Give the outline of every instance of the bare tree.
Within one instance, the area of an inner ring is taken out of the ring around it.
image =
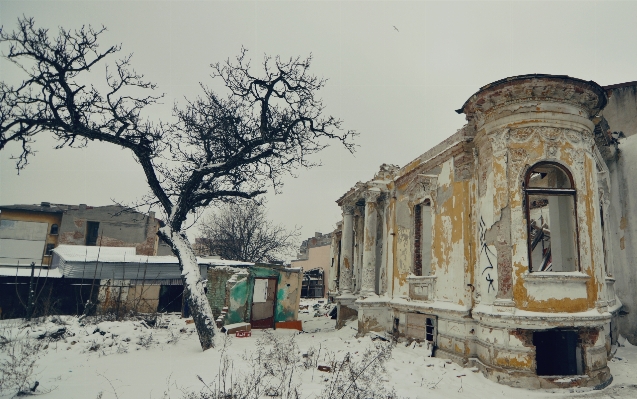
[[[200,242],[209,254],[218,255],[225,259],[239,260],[249,262],[272,262],[294,253],[297,249],[297,239],[300,235],[299,229],[287,230],[284,226],[275,224],[268,219],[264,207],[253,201],[243,201],[235,203],[226,204],[218,209],[215,213],[206,218],[200,228],[201,235]]]
[[[309,74],[311,57],[285,59],[265,57],[260,75],[253,75],[244,49],[235,60],[212,65],[213,77],[221,80],[229,91],[225,97],[220,97],[202,84],[203,96],[174,107],[174,121],[153,123],[143,118],[142,111],[162,97],[154,93],[155,86],[132,69],[130,55],[115,61],[113,66],[105,66],[106,90],[101,91],[85,82],[106,58],[119,53],[121,46],[98,47],[98,38],[105,28],[95,30],[89,26],[76,30],[59,29],[57,36],[51,36],[47,29],[36,28],[33,18],[18,19],[18,29],[12,32],[1,30],[0,43],[8,48],[3,56],[21,69],[26,78],[18,85],[0,82],[0,151],[10,142],[18,142],[21,150],[15,157],[18,170],[26,166],[28,159],[34,152],[31,146],[37,133],[50,132],[60,141],[57,147],[81,147],[94,140],[107,142],[130,150],[143,169],[151,193],[136,205],[159,206],[165,214],[166,224],[157,232],[179,258],[184,284],[184,293],[188,300],[203,350],[214,346],[214,320],[206,297],[196,258],[185,233],[187,215],[209,205],[243,199],[250,199],[266,192],[267,187],[279,188],[282,177],[301,167],[314,166],[306,157],[323,149],[330,140],[341,143],[352,152],[354,131],[341,131],[341,120],[325,115],[323,104],[316,95],[326,81]]]

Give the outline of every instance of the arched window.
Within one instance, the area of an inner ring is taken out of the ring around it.
[[[530,168],[525,179],[525,198],[527,218],[528,234],[529,268],[530,272],[569,272],[578,270],[577,230],[576,219],[576,192],[570,172],[559,164],[547,162],[541,162]]]
[[[50,233],[51,235],[55,235],[58,234],[58,225],[56,224],[52,224],[51,226]]]

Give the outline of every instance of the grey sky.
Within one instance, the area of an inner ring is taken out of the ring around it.
[[[211,84],[209,64],[236,56],[243,44],[256,64],[264,54],[287,56],[314,54],[313,73],[330,79],[322,94],[328,112],[344,120],[344,128],[358,130],[358,150],[354,157],[336,144],[319,154],[323,167],[298,171],[297,178],[287,178],[281,195],[269,195],[270,217],[288,226],[302,226],[303,239],[315,231],[330,232],[341,215],[334,201],[359,180],[369,180],[383,162],[404,165],[463,126],[465,117],[454,112],[481,86],[507,76],[531,73],[564,74],[606,85],[636,80],[637,50],[637,2],[579,1],[557,2],[519,1],[423,2],[380,2],[318,1],[314,2],[124,1],[0,1],[0,21],[5,29],[13,30],[19,15],[34,16],[38,26],[74,28],[84,24],[105,25],[109,31],[101,37],[102,46],[123,43],[122,54],[134,52],[133,65],[166,94],[163,106],[157,106],[150,116],[168,120],[173,102],[200,94],[198,82]],[[87,149],[52,150],[55,141],[42,135],[35,147],[39,152],[18,177],[10,156],[16,146],[0,151],[0,204],[52,202],[96,205],[132,201],[147,192],[142,172],[129,153],[107,144],[91,143]],[[15,78],[14,69],[3,60],[0,64],[0,76],[7,81]],[[103,68],[93,72],[103,77]]]

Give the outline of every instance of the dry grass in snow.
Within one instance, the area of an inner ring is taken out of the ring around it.
[[[617,356],[609,365],[616,380],[603,391],[572,392],[568,391],[531,391],[506,387],[486,380],[481,374],[441,359],[428,357],[427,347],[416,345],[393,344],[369,337],[356,338],[355,322],[338,331],[334,330],[334,321],[325,316],[314,317],[315,312],[310,304],[309,311],[300,313],[306,333],[299,333],[293,330],[254,331],[249,339],[219,335],[216,348],[202,353],[193,325],[175,315],[163,315],[153,324],[141,319],[118,322],[108,321],[93,323],[72,317],[57,317],[30,323],[19,320],[0,320],[0,398],[14,397],[18,391],[51,399],[136,398],[164,399],[271,398],[361,398],[560,398],[564,397],[617,398],[637,398],[636,381],[637,348],[627,344],[619,349]],[[331,368],[331,372],[320,371],[318,366]],[[31,392],[37,380],[38,386]]]

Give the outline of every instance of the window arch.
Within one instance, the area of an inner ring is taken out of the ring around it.
[[[51,235],[55,235],[59,233],[58,232],[59,229],[57,224],[52,224],[50,229],[50,233]]]
[[[567,272],[579,270],[579,258],[577,244],[576,191],[571,173],[562,165],[551,162],[540,162],[530,167],[525,177],[524,187],[528,233],[529,272]]]

